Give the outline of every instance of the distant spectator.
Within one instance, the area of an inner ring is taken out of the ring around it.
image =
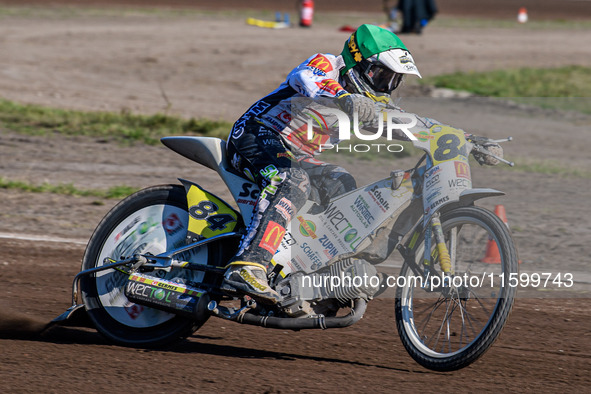
[[[421,34],[422,30],[434,17],[437,12],[437,7],[434,0],[399,0],[397,8],[402,14],[403,20],[402,28],[400,29],[399,33],[412,33]]]
[[[383,0],[383,9],[387,16],[390,30],[399,33],[412,33],[421,34],[422,30],[434,17],[437,12],[437,8],[435,0],[399,0],[396,6],[393,5],[394,1],[387,0]],[[402,15],[402,27],[398,29],[397,15],[399,11]]]

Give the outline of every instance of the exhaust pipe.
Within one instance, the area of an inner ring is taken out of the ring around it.
[[[365,312],[368,303],[362,299],[356,299],[350,313],[348,315],[340,317],[326,317],[322,316],[307,318],[284,318],[268,316],[261,316],[253,314],[245,313],[249,308],[248,306],[234,313],[225,313],[220,309],[227,309],[218,306],[215,301],[211,301],[208,306],[208,310],[215,316],[240,323],[264,327],[268,328],[298,330],[307,329],[317,329],[340,328],[351,326],[362,318]]]

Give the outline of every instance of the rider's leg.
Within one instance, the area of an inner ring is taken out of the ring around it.
[[[327,205],[330,199],[352,190],[356,189],[356,182],[352,175],[347,172],[344,168],[333,164],[323,162],[313,158],[306,158],[299,162],[301,166],[309,175],[311,183],[318,191],[323,205]]]
[[[261,189],[252,220],[242,241],[238,252],[229,265],[222,288],[228,292],[246,294],[264,302],[275,303],[280,298],[275,291],[269,287],[267,280],[267,271],[271,260],[284,236],[287,224],[305,203],[310,191],[310,184],[308,175],[292,157],[279,136],[253,121],[245,127],[245,131],[237,138],[232,138],[228,143],[228,154],[234,168],[242,173],[249,174]]]

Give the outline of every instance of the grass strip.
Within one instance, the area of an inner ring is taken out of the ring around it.
[[[432,27],[473,29],[513,29],[518,31],[537,30],[581,30],[591,28],[591,21],[587,19],[576,20],[563,18],[536,20],[531,20],[524,24],[518,23],[516,18],[505,18],[467,17],[460,17],[448,15],[438,15],[433,22],[430,23],[428,29]]]
[[[486,72],[459,72],[424,78],[421,83],[438,87],[467,91],[481,96],[498,97],[505,97],[568,98],[591,97],[591,67],[573,65],[557,68],[525,68],[501,70]]]
[[[502,168],[512,171],[553,175],[591,179],[591,171],[583,169],[565,166],[553,161],[536,161],[529,159],[517,159],[515,167],[502,166]]]
[[[109,112],[91,112],[50,108],[37,105],[24,105],[5,100],[0,100],[0,127],[23,133],[38,135],[46,135],[52,133],[57,133],[67,135],[82,135],[110,139],[125,143],[132,143],[139,142],[151,145],[158,143],[159,139],[164,136],[175,135],[199,135],[225,138],[232,126],[229,122],[204,119],[185,119],[164,114],[146,115],[139,115],[126,112],[117,113]]]
[[[495,171],[500,170],[514,172],[533,174],[542,174],[550,176],[569,177],[588,179],[591,179],[591,171],[579,168],[571,167],[555,161],[534,159],[525,157],[506,157],[504,158],[515,163],[514,167],[502,164],[493,167],[485,166],[479,166],[473,158],[470,158],[470,163],[472,167],[479,168],[486,171]]]
[[[40,185],[36,185],[21,181],[8,180],[0,176],[0,189],[13,189],[26,192],[39,193],[49,193],[85,197],[96,197],[106,199],[120,199],[129,195],[138,190],[139,189],[128,186],[116,186],[112,187],[107,190],[85,189],[86,190],[79,189],[70,184],[63,184],[53,185],[48,183],[44,183]]]

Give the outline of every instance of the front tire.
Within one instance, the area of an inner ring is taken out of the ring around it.
[[[90,240],[83,257],[82,270],[103,266],[105,257],[118,260],[130,257],[137,253],[156,255],[184,244],[188,222],[187,200],[184,188],[178,184],[151,187],[140,191],[126,198],[114,207],[99,224]],[[159,346],[189,336],[206,321],[196,321],[130,302],[124,294],[124,288],[129,275],[124,269],[110,269],[80,278],[80,287],[83,301],[90,317],[99,332],[110,340],[118,344],[130,346]],[[195,250],[188,256],[183,256],[184,259],[204,264],[221,265],[222,252],[220,243],[214,243]],[[197,283],[203,280],[203,272],[175,269],[168,272],[160,270],[149,273],[161,278],[186,280]]]
[[[405,285],[397,289],[395,311],[397,328],[403,344],[413,359],[426,368],[438,371],[451,371],[463,368],[475,361],[485,353],[498,337],[507,320],[512,308],[516,288],[506,285],[509,274],[518,272],[518,262],[517,253],[508,228],[498,217],[489,211],[478,207],[463,207],[446,212],[441,215],[442,228],[452,260],[452,273],[443,286],[436,288],[434,275],[441,275],[440,268],[436,261],[435,243],[434,236],[431,245],[431,282],[423,282],[422,288],[417,277],[423,276],[424,239],[419,239],[414,247],[415,271],[405,262],[399,275],[405,278]],[[493,250],[494,246],[498,248],[498,256]],[[499,281],[505,277],[505,286]]]

